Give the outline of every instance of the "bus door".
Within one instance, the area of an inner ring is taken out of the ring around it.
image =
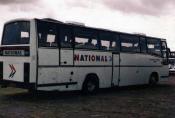
[[[120,55],[119,51],[120,47],[119,35],[113,34],[112,34],[110,38],[112,39],[112,42],[110,42],[110,47],[113,51],[112,56],[112,85],[114,86],[118,86],[120,81],[120,74],[119,76],[120,72]]]
[[[113,53],[112,58],[113,62],[112,67],[112,71],[113,69],[112,73],[113,77],[112,75],[112,85],[116,86],[120,85],[119,84],[120,79],[119,81],[119,75],[120,67],[119,69],[120,65],[119,67],[120,64],[119,60],[120,62],[120,57],[119,53]]]
[[[109,60],[107,64],[108,65],[110,65],[110,70],[109,68],[107,69],[111,71],[105,71],[105,74],[103,75],[109,75],[104,78],[108,79],[111,78],[110,84],[112,85],[110,86],[118,86],[119,82],[119,52],[120,46],[119,35],[115,34],[116,33],[106,32],[100,32],[100,35],[99,35],[101,43],[101,50],[109,51],[106,53],[110,54],[109,56]],[[109,82],[110,81],[106,81],[105,83]]]
[[[162,64],[163,66],[161,70],[162,71],[162,75],[166,77],[167,75],[167,77],[170,75],[168,75],[170,71],[168,68],[169,63],[170,64],[168,59],[170,56],[170,49],[167,48],[167,44],[166,41],[162,41],[161,43],[162,51],[162,58],[163,56],[162,60]],[[174,70],[174,66],[172,69],[170,68],[172,70]],[[171,64],[174,65],[174,64],[175,63]]]

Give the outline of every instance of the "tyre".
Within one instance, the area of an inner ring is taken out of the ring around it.
[[[149,81],[149,85],[154,86],[157,84],[158,80],[158,75],[156,74],[152,74],[150,77]]]
[[[30,94],[36,93],[36,90],[32,89],[28,89],[28,93],[32,93]]]
[[[83,84],[82,91],[84,94],[93,94],[97,93],[97,92],[99,88],[99,82],[97,77],[93,75],[89,75],[89,77],[88,75]]]

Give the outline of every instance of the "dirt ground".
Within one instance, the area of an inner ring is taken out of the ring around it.
[[[33,96],[26,91],[21,89],[7,88],[0,88],[0,118],[141,118],[139,117],[146,118],[175,118],[175,77],[171,77],[171,79],[168,83],[160,85],[154,87],[144,86],[120,87],[122,88],[109,89],[101,90],[97,95],[89,96],[82,96],[79,92],[59,93],[41,93],[37,96]]]

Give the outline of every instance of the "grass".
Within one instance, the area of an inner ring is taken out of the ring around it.
[[[46,93],[42,93],[37,96],[32,96],[34,95],[28,93],[26,90],[10,88],[0,88],[0,118],[43,118],[114,118],[118,117],[123,118],[129,117],[138,118],[142,117],[143,118],[173,118],[175,115],[175,79],[168,83],[169,84],[159,85],[154,87],[144,86],[140,86],[124,87],[112,89],[105,89],[101,90],[97,95],[89,96],[83,96],[78,92],[65,92],[61,93],[57,92]]]

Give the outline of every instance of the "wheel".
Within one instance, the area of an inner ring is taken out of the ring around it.
[[[153,86],[157,84],[158,80],[158,76],[156,74],[152,74],[150,77],[149,81],[149,85]]]
[[[98,89],[99,89],[99,85],[98,78],[96,76],[92,75],[91,75],[89,76],[88,76],[83,84],[82,92],[85,94],[93,94],[97,93]]]

